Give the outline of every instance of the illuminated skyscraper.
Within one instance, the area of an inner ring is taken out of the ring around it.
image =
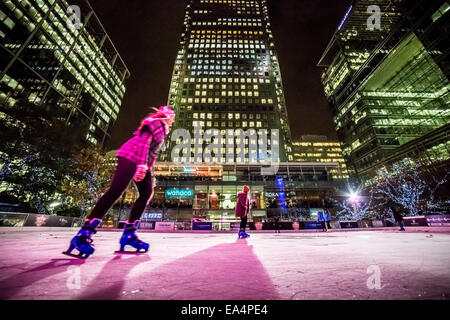
[[[436,155],[436,161],[448,160],[450,145],[448,137],[450,116],[449,109],[449,68],[448,33],[450,5],[448,1],[437,0],[425,1],[408,0],[396,1],[366,1],[360,0],[353,3],[333,36],[318,65],[324,68],[322,79],[326,95],[330,103],[333,118],[350,172],[360,176],[370,176],[379,165],[386,163],[387,159],[394,160],[404,157],[430,157],[431,153]],[[374,22],[373,11],[368,6],[378,5],[380,12],[379,29]]]
[[[11,0],[1,0],[0,5],[0,104],[11,107],[24,102],[44,106],[52,110],[55,116],[65,120],[68,124],[85,128],[84,137],[89,142],[102,145],[110,136],[112,126],[117,118],[125,91],[125,80],[131,75],[88,1],[84,0],[69,1],[59,0],[31,0],[27,1]],[[67,8],[71,5],[76,5],[80,10],[79,28],[72,28],[76,23],[72,12]]]
[[[292,146],[294,161],[297,162],[307,162],[330,163],[336,163],[339,165],[335,168],[331,168],[330,171],[334,179],[346,179],[349,177],[344,158],[342,155],[341,143],[336,141],[329,141],[326,136],[306,135],[294,140]]]
[[[242,129],[268,130],[269,148],[276,141],[270,141],[271,129],[279,129],[279,161],[284,162],[292,160],[290,134],[281,75],[270,25],[266,0],[191,0],[187,2],[184,27],[171,81],[168,104],[175,108],[177,116],[173,129],[182,128],[187,129],[193,138],[195,129],[201,127],[204,131],[210,128],[218,129],[223,137],[231,130]],[[248,139],[245,145],[245,156],[241,157],[239,153],[241,145],[238,140],[231,160],[225,156],[232,151],[225,149],[226,141],[223,145],[222,157],[218,162],[246,163],[251,162],[251,146],[259,143],[259,139]],[[162,155],[160,160],[195,163],[208,161],[202,157],[193,156],[200,150],[194,150],[194,141],[192,141],[191,156],[171,158],[171,151],[174,141]],[[208,144],[205,140],[203,147]]]

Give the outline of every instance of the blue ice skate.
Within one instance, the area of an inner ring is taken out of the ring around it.
[[[93,240],[91,236],[96,233],[96,228],[100,223],[102,219],[95,218],[90,220],[86,220],[82,228],[78,232],[76,236],[71,240],[70,245],[67,251],[63,252],[63,254],[79,258],[84,259],[88,258],[95,250],[92,245]],[[73,249],[77,249],[80,253],[78,255],[72,254]]]
[[[135,248],[137,253],[142,252],[147,252],[149,248],[149,244],[142,241],[135,234],[139,220],[138,220],[133,223],[135,224],[127,223],[125,225],[123,234],[120,240],[120,250],[115,252],[124,253],[125,253],[125,246],[128,245]]]
[[[238,239],[242,238],[243,239],[248,238],[251,236],[244,231],[245,230],[240,230],[238,234]]]

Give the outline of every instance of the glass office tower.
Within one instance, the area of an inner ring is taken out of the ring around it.
[[[275,49],[274,39],[271,30],[266,0],[191,0],[187,2],[184,27],[171,81],[168,104],[175,108],[177,116],[173,129],[181,128],[188,129],[193,139],[195,129],[203,132],[210,128],[219,130],[222,137],[237,129],[254,129],[258,132],[263,129],[267,130],[269,155],[271,151],[270,145],[277,142],[271,140],[271,129],[279,129],[279,161],[283,162],[292,161],[290,134],[280,69]],[[252,158],[250,154],[254,145],[259,146],[260,136],[258,139],[246,138],[244,146],[238,138],[233,152],[226,149],[224,140],[220,163],[248,163],[257,157]],[[209,160],[194,155],[209,142],[205,140],[199,150],[194,150],[194,140],[190,152],[171,160],[171,150],[176,142],[171,143],[160,158],[166,161],[198,163]],[[245,157],[240,156],[241,147],[245,148]],[[232,157],[227,158],[226,153],[233,153]]]
[[[338,165],[329,171],[334,179],[344,180],[349,178],[347,169],[344,158],[342,155],[341,143],[337,141],[329,141],[326,136],[310,135],[305,135],[297,139],[293,139],[293,143],[292,148],[293,152],[294,162],[308,163],[335,163]]]
[[[401,0],[403,1],[355,1],[349,9],[325,51],[318,65],[324,69],[322,77],[325,93],[329,101],[338,136],[343,145],[343,153],[352,174],[362,177],[370,177],[379,165],[384,164],[386,159],[396,159],[410,155],[415,146],[420,146],[426,152],[443,155],[442,160],[448,160],[449,106],[449,44],[448,31],[450,2],[441,0],[429,1]],[[378,5],[381,10],[380,29],[372,27],[368,20],[373,13],[368,12],[369,5]]]
[[[110,136],[111,129],[118,115],[125,89],[125,80],[131,75],[88,1],[80,0],[67,2],[63,0],[2,0],[0,4],[0,104],[12,107],[23,102],[46,106],[61,119],[65,119],[68,124],[85,128],[84,138],[91,143],[103,145]],[[80,9],[80,28],[74,27],[76,21],[68,7],[76,4]]]

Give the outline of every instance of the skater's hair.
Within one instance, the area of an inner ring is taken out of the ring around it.
[[[148,116],[141,121],[141,126],[140,124],[139,130],[143,128],[147,123],[148,121],[152,121],[157,119],[164,120],[175,119],[175,113],[170,106],[163,106],[159,108],[151,108],[157,112],[148,114]],[[166,124],[166,131],[168,131],[168,125],[167,125],[166,121],[162,121]]]
[[[159,108],[156,108],[152,107],[153,110],[157,112],[156,113],[152,113],[148,115],[148,117],[156,119],[167,119],[174,118],[175,116],[175,114],[171,107],[167,106],[163,106]]]

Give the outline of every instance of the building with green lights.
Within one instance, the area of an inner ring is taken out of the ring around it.
[[[167,103],[176,110],[177,117],[172,132],[178,129],[187,129],[193,138],[195,129],[201,132],[215,128],[223,136],[238,129],[254,129],[259,132],[266,129],[269,140],[272,130],[279,130],[279,160],[273,154],[272,160],[284,162],[292,161],[290,131],[287,116],[282,80],[269,19],[266,0],[249,0],[245,1],[223,0],[188,0],[187,4],[183,31],[175,64]],[[225,150],[225,144],[217,163],[248,163],[257,158],[256,162],[260,163],[259,152],[257,157],[251,158],[252,147],[259,147],[258,139],[247,139],[237,142],[234,150]],[[178,141],[173,141],[162,155],[160,160],[189,163],[210,162],[196,155],[203,150],[197,146],[198,150],[194,150],[194,141],[191,150],[172,159],[171,150]],[[270,145],[276,144],[275,140],[269,143],[268,154],[272,152]],[[241,147],[245,149],[245,156],[240,156]],[[230,153],[235,155],[227,159],[225,155]],[[204,141],[202,147],[209,141]]]
[[[48,107],[59,118],[74,126],[86,128],[83,138],[91,143],[103,145],[110,137],[112,126],[117,118],[125,91],[125,80],[131,75],[88,1],[42,0],[21,1],[17,0],[2,0],[0,4],[0,104],[13,108],[17,104],[24,102]],[[80,9],[79,25],[71,24],[67,21],[76,21],[68,7],[75,5]]]
[[[450,2],[439,0],[424,1],[405,0],[401,1],[354,1],[329,43],[318,64],[323,69],[322,80],[326,96],[330,103],[332,114],[350,174],[361,177],[370,177],[380,165],[406,157],[425,158],[431,161],[448,161],[449,157],[449,74],[450,66],[448,29]],[[368,13],[369,5],[378,5],[381,10],[380,29],[375,28],[367,21],[373,13]]]
[[[329,141],[326,136],[310,135],[304,135],[298,139],[294,139],[292,147],[294,162],[323,163],[336,163],[339,165],[335,168],[331,168],[330,172],[333,178],[342,180],[349,178],[345,161],[342,155],[341,143],[336,141]]]

